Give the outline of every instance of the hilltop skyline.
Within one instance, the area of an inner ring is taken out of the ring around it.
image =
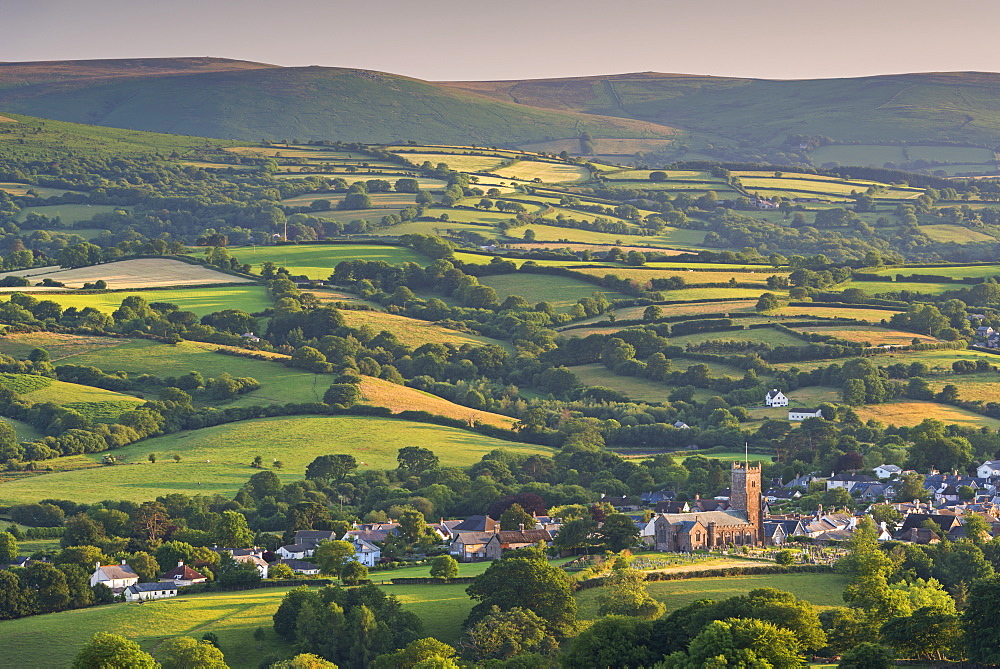
[[[499,9],[440,1],[419,5],[393,0],[381,3],[377,13],[363,6],[304,0],[291,15],[276,14],[283,7],[264,0],[202,2],[179,0],[169,5],[138,5],[120,0],[42,0],[31,4],[0,1],[9,30],[0,57],[5,62],[94,59],[214,56],[290,66],[316,65],[377,70],[434,81],[536,79],[653,71],[658,72],[777,79],[832,78],[915,72],[966,71],[1000,71],[1000,54],[993,49],[992,27],[1000,17],[1000,5],[964,0],[950,4],[946,12],[927,1],[884,0],[876,4],[850,0],[831,5],[814,1],[763,0],[749,10],[728,0],[688,3],[635,0],[623,8],[589,0],[540,3],[512,0]]]

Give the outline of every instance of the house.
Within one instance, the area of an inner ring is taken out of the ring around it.
[[[769,390],[765,397],[765,404],[769,407],[783,407],[788,406],[789,402],[788,398],[783,393],[777,389]]]
[[[857,485],[864,483],[877,483],[876,480],[865,475],[849,474],[839,474],[841,475],[832,476],[826,480],[826,490],[830,490],[836,488],[845,488],[848,492],[852,492]]]
[[[238,562],[245,563],[249,562],[256,566],[260,574],[262,579],[266,579],[268,576],[269,565],[262,557],[255,555],[247,555],[237,556],[233,555],[234,559]]]
[[[358,538],[351,542],[355,548],[355,552],[353,558],[366,567],[374,567],[381,559],[381,549],[370,542],[363,539]]]
[[[449,555],[461,562],[467,562],[483,560],[498,560],[502,552],[496,531],[458,531],[449,548]]]
[[[1000,460],[991,460],[984,463],[977,468],[977,476],[980,478],[990,478],[996,476],[1000,476]]]
[[[766,199],[760,198],[756,198],[750,202],[751,206],[757,209],[764,210],[773,210],[778,208],[778,205],[771,201]]]
[[[250,331],[242,334],[241,338],[253,343],[258,343],[261,341],[260,337],[256,336],[254,332]]]
[[[311,562],[293,559],[281,559],[273,564],[284,564],[290,567],[294,573],[308,575],[318,575],[320,572],[320,568]]]
[[[315,549],[314,545],[293,544],[280,546],[275,552],[283,559],[296,560],[300,560],[313,555]]]
[[[817,408],[813,409],[797,409],[789,410],[788,415],[788,421],[801,421],[810,418],[822,418],[821,409]]]
[[[874,468],[874,473],[877,478],[882,479],[889,479],[900,475],[903,471],[901,467],[891,464],[883,464]]]
[[[123,593],[126,601],[143,601],[177,596],[178,590],[178,586],[171,582],[159,582],[157,583],[139,583],[133,584],[124,589]]]
[[[180,560],[177,566],[164,574],[160,577],[160,581],[173,583],[175,587],[182,587],[192,585],[196,583],[202,583],[208,581],[205,576],[185,565]]]
[[[640,498],[643,503],[653,505],[663,501],[669,501],[674,499],[676,495],[676,492],[672,491],[661,490],[656,492],[642,493]]]
[[[524,529],[523,526],[520,530],[510,531],[501,531],[496,534],[501,546],[501,553],[511,550],[532,546],[542,543],[549,546],[552,542],[552,536],[548,531],[539,529]]]
[[[678,420],[673,425],[674,428],[683,429],[690,429],[690,426],[682,421]]]
[[[98,562],[95,570],[90,579],[90,585],[93,587],[100,583],[111,589],[114,593],[119,593],[129,586],[135,585],[139,581],[139,577],[133,569],[127,565],[125,560],[122,560],[120,565],[102,565]]]
[[[975,332],[978,337],[985,338],[997,332],[992,328],[993,327],[980,325],[975,330]]]
[[[770,517],[765,520],[765,526],[770,523],[776,523],[782,526],[782,534],[785,541],[793,537],[799,537],[807,535],[805,527],[800,519],[787,516],[781,517]]]
[[[663,501],[656,504],[655,509],[655,513],[665,513],[669,514],[686,513],[692,510],[688,502],[678,501]]]
[[[770,545],[777,546],[783,545],[787,538],[782,522],[764,521],[764,534],[766,543]]]
[[[323,541],[331,541],[339,539],[335,532],[326,530],[299,530],[294,533],[293,545],[305,547],[310,550],[314,550],[319,543]],[[310,551],[309,555],[313,554]]]
[[[764,497],[767,502],[772,504],[778,502],[792,501],[801,497],[802,495],[801,491],[797,489],[771,488],[764,493]]]
[[[868,501],[875,501],[880,497],[885,498],[886,485],[873,482],[860,482],[850,489],[850,493],[855,497],[861,500]]]

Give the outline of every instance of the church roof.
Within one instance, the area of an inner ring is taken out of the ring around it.
[[[703,511],[677,514],[661,514],[661,517],[667,522],[671,524],[699,521],[706,526],[710,523],[714,523],[718,526],[741,526],[750,525],[745,513],[741,511],[729,510],[731,511]]]

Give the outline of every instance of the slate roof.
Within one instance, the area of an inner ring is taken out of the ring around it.
[[[148,592],[171,591],[178,589],[175,584],[168,582],[151,582],[149,583],[138,583],[127,587],[126,590],[130,591],[135,594]]]
[[[120,580],[134,578],[139,578],[138,574],[128,565],[114,564],[116,565],[101,565],[99,568],[107,580]]]
[[[206,579],[205,576],[185,565],[180,565],[163,574],[161,578],[165,579],[180,580],[191,580]]]
[[[474,515],[451,528],[453,532],[468,531],[477,531],[481,532],[488,531],[492,531],[499,528],[499,522],[485,515]]]

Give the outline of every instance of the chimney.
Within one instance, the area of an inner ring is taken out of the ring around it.
[[[178,561],[177,567],[183,567],[184,565],[183,561]]]
[[[125,559],[122,559],[121,561],[121,565],[123,565],[123,566],[127,564]]]
[[[521,523],[519,525],[519,531],[524,532],[525,528],[525,524]]]
[[[95,564],[95,570],[100,569],[101,565],[100,561],[96,561]]]

